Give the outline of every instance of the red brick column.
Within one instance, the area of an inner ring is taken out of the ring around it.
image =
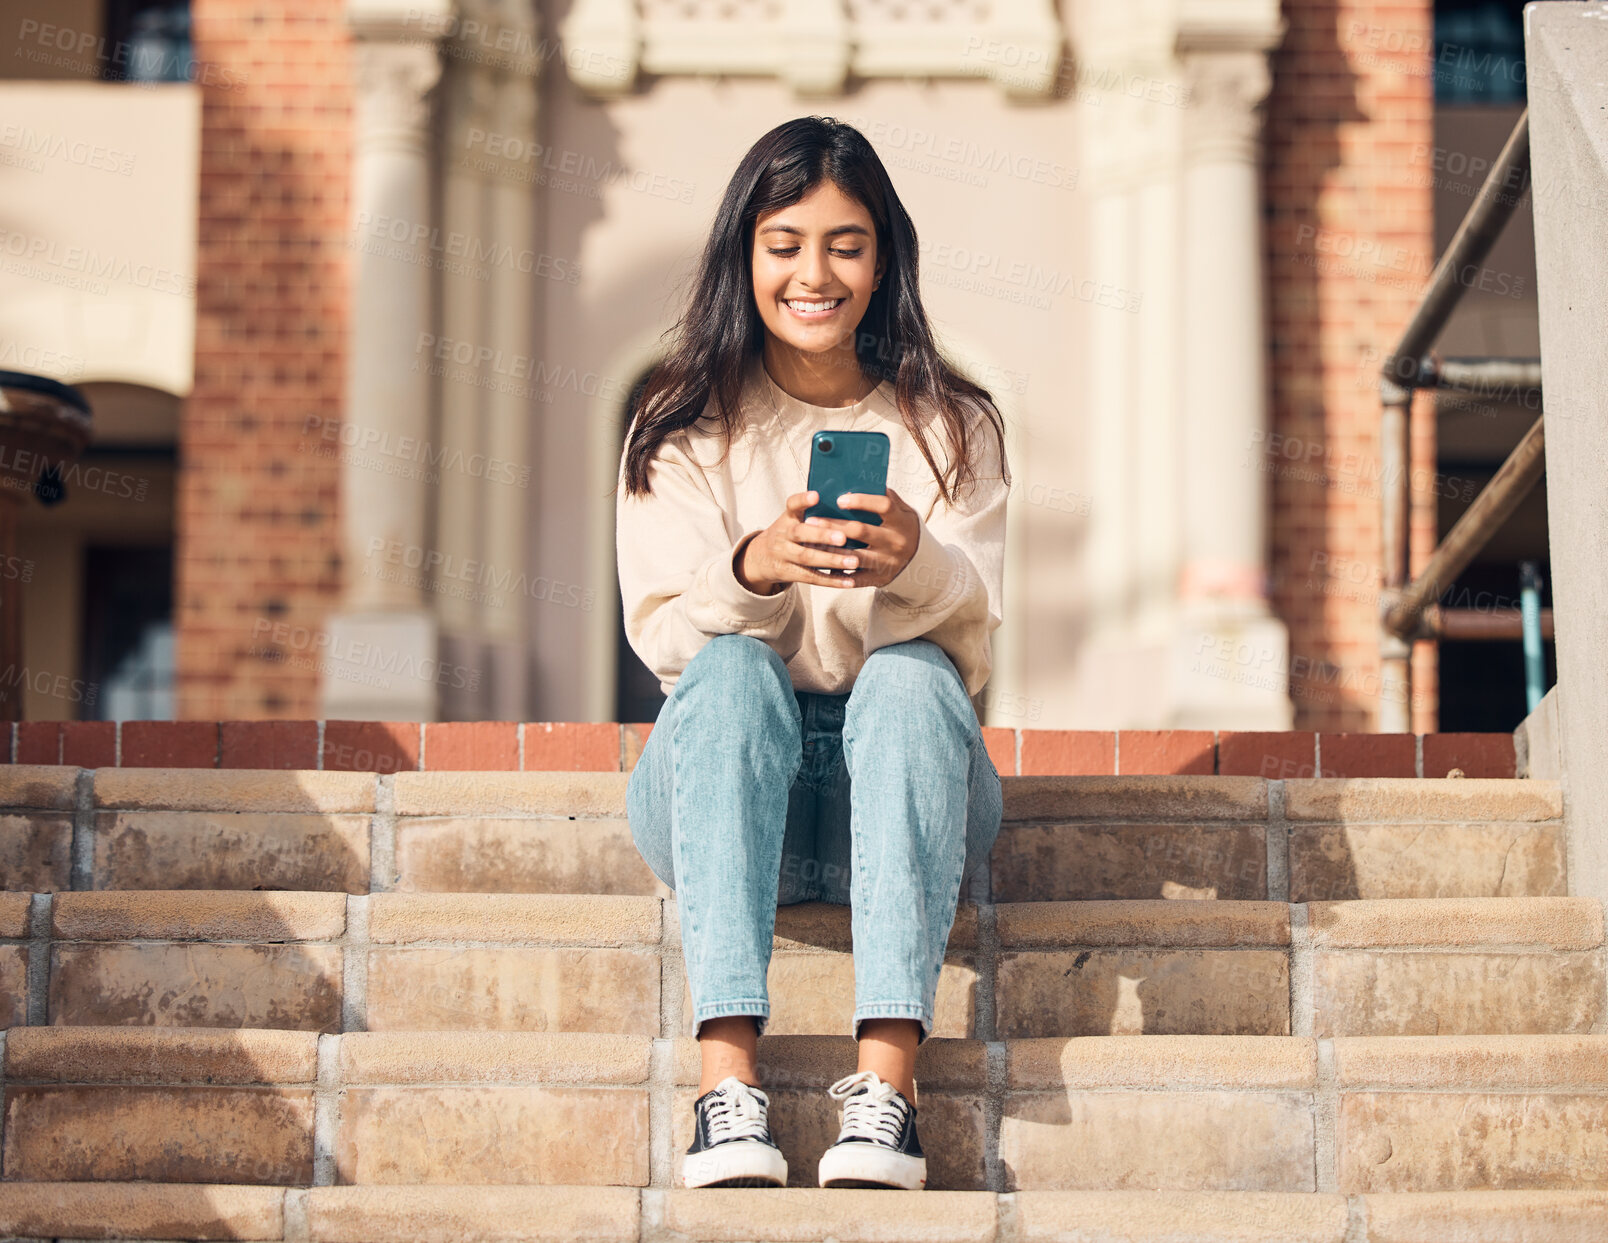
[[[1428,0],[1406,3],[1285,2],[1286,38],[1273,59],[1274,85],[1266,107],[1266,194],[1273,416],[1268,465],[1272,480],[1273,606],[1290,627],[1296,724],[1304,729],[1373,730],[1379,687],[1377,597],[1381,560],[1379,495],[1383,485],[1377,372],[1414,308],[1434,263],[1433,201],[1413,149],[1433,144],[1432,7]],[[1433,398],[1421,395],[1414,404],[1412,558],[1415,571],[1426,559],[1435,539]],[[1422,644],[1415,662],[1415,731],[1434,729],[1436,695],[1433,651]]]
[[[177,714],[192,718],[311,717],[317,711],[316,637],[338,592],[338,463],[317,431],[341,418],[347,288],[346,249],[352,78],[342,0],[193,0],[193,32],[203,90],[195,386],[182,426],[177,525]]]

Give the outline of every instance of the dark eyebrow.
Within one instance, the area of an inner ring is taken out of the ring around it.
[[[871,232],[862,226],[855,224],[845,224],[826,231],[828,237],[846,233],[854,233],[869,237]],[[760,233],[781,232],[800,236],[804,236],[804,230],[791,225],[781,224],[775,224],[761,228]]]

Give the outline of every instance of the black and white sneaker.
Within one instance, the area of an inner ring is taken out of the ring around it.
[[[695,1101],[695,1135],[683,1161],[682,1185],[689,1188],[716,1186],[737,1187],[786,1186],[788,1165],[769,1132],[767,1117],[769,1098],[763,1091],[730,1075]]]
[[[873,1071],[862,1071],[839,1080],[828,1091],[833,1099],[843,1101],[841,1130],[837,1142],[823,1153],[819,1167],[819,1184],[823,1187],[888,1187],[909,1190],[925,1189],[926,1163],[917,1134],[915,1105]]]

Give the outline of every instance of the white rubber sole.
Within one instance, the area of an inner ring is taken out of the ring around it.
[[[785,1186],[787,1181],[787,1163],[778,1149],[755,1140],[731,1140],[697,1154],[686,1154],[683,1159],[682,1186],[689,1188],[715,1186],[759,1187],[764,1186]]]
[[[891,1151],[876,1145],[860,1142],[834,1144],[822,1155],[819,1167],[819,1184],[823,1187],[888,1187],[906,1190],[923,1190],[926,1182],[926,1158]]]

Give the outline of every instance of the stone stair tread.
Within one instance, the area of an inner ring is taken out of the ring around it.
[[[1561,819],[1561,783],[1549,780],[1497,778],[1293,778],[1282,781],[1287,819],[1327,821],[1466,820],[1536,821]],[[1006,819],[1266,820],[1270,781],[1260,777],[1203,775],[1105,776],[1002,776]],[[372,811],[379,777],[372,773],[307,770],[195,769],[93,769],[93,801],[97,808],[238,811]],[[401,816],[623,815],[628,772],[507,771],[440,771],[393,773],[394,813]],[[11,765],[0,782],[0,807],[33,810],[73,810],[80,770],[66,766]]]
[[[357,895],[320,892],[179,889],[67,892],[50,894],[52,936],[72,940],[331,940],[344,935],[349,901],[366,903],[369,941],[392,944],[461,941],[590,945],[657,944],[664,933],[675,943],[677,923],[668,909],[674,898],[594,894],[388,893]],[[1184,946],[1282,946],[1290,944],[1290,912],[1304,906],[1314,944],[1337,949],[1424,946],[1442,949],[1494,945],[1536,945],[1565,951],[1600,947],[1606,938],[1602,902],[1581,896],[1517,896],[1507,897],[1351,899],[1295,904],[1267,900],[1101,899],[992,904],[1001,949],[1119,945]],[[777,908],[775,947],[848,951],[851,911],[847,905],[807,902]],[[26,936],[27,894],[10,894],[0,901],[0,936]],[[958,906],[950,941],[951,950],[975,946],[978,904],[964,899]]]
[[[655,1046],[667,1048],[670,1083],[689,1086],[698,1082],[698,1040],[596,1033],[459,1030],[325,1034],[266,1028],[51,1026],[14,1028],[4,1034],[0,1074],[8,1083],[309,1084],[319,1081],[320,1050],[333,1050],[326,1076],[343,1083],[646,1083]],[[1332,1050],[1332,1081],[1338,1088],[1608,1091],[1608,1034],[1512,1034],[1427,1036],[1123,1035],[981,1039],[933,1036],[917,1052],[918,1085],[935,1089],[981,1089],[989,1079],[989,1049],[1002,1050],[1002,1085],[1022,1089],[1318,1088],[1319,1047]],[[853,1065],[856,1043],[850,1035],[766,1035],[758,1040],[760,1078],[770,1069],[792,1086],[830,1083]]]
[[[1107,1036],[988,1042],[934,1037],[917,1050],[917,1098],[933,1189],[1234,1190],[1299,1193],[1323,1184],[1351,1192],[1607,1187],[1600,1159],[1608,1110],[1608,1034],[1595,1036],[1332,1038],[1257,1036]],[[480,1180],[496,1186],[590,1183],[602,1188],[642,1188],[671,1176],[689,1140],[699,1054],[694,1040],[528,1032],[351,1033],[343,1035],[202,1029],[34,1028],[12,1030],[4,1039],[5,1171],[10,1181],[201,1182],[251,1169],[259,1185],[308,1188],[317,1183],[430,1186]],[[835,1132],[835,1109],[824,1090],[856,1064],[853,1038],[763,1036],[759,1078],[772,1100],[771,1120],[801,1185]],[[1510,1140],[1544,1116],[1544,1149]],[[1323,1126],[1332,1127],[1330,1158],[1314,1145]]]
[[[1284,1243],[1600,1243],[1608,1216],[1608,1192],[1539,1190],[1340,1194],[1307,1192],[1125,1190],[1121,1191],[899,1192],[808,1188],[665,1190],[579,1186],[329,1186],[289,1190],[234,1184],[12,1183],[0,1183],[0,1235],[22,1238],[117,1238],[129,1240],[283,1240],[289,1220],[299,1223],[292,1236],[313,1243],[508,1243],[560,1239],[599,1243],[635,1243],[673,1231],[683,1240],[875,1243]]]
[[[642,862],[631,839],[623,801],[628,772],[415,772],[390,775],[309,770],[101,769],[10,766],[0,784],[0,852],[13,888],[43,891],[203,888],[368,893],[384,870],[383,889],[405,892],[564,892],[667,897],[670,892]],[[1004,777],[1005,824],[991,860],[993,900],[1410,898],[1415,896],[1556,895],[1567,891],[1559,782],[1514,779],[1291,779],[1214,776]]]

